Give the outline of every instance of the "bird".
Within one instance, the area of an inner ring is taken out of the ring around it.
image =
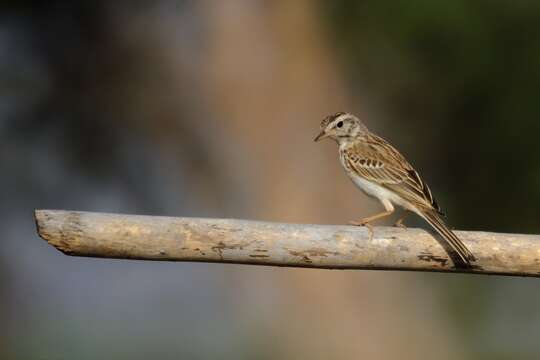
[[[453,258],[456,267],[473,268],[471,262],[476,260],[475,256],[449,228],[442,219],[444,215],[427,184],[423,181],[419,174],[399,151],[382,138],[369,131],[365,124],[357,117],[350,113],[339,112],[322,119],[320,126],[320,132],[314,140],[315,142],[328,138],[333,140],[338,144],[340,163],[353,183],[367,195],[378,200],[386,211],[349,223],[353,225],[366,226],[372,239],[373,229],[370,223],[374,221],[391,215],[395,210],[396,205],[409,212],[415,213],[426,221],[445,241],[447,245],[455,254]],[[394,225],[403,227],[403,217]]]

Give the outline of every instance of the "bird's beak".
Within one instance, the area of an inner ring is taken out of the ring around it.
[[[317,136],[314,140],[316,142],[325,138],[328,136],[323,129]]]

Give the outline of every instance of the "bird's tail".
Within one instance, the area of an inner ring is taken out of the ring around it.
[[[446,225],[439,215],[434,211],[429,210],[427,211],[422,211],[421,216],[440,234],[456,254],[464,267],[470,268],[472,267],[470,261],[476,261],[474,255],[470,251],[463,243]]]

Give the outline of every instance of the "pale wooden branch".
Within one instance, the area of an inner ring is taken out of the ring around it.
[[[224,219],[178,218],[65,211],[37,210],[35,214],[39,236],[67,255],[112,258],[172,261],[189,261],[341,269],[367,269],[432,271],[529,276],[540,277],[540,236],[490,233],[484,232],[456,232],[477,258],[476,269],[468,271],[455,269],[445,251],[428,232],[418,229],[405,229],[382,227],[375,228],[374,237],[370,240],[366,229],[352,226],[307,225]]]

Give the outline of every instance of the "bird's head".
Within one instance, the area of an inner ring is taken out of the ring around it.
[[[349,113],[339,112],[323,119],[320,125],[321,131],[315,139],[316,142],[325,138],[330,138],[339,143],[345,141],[361,136],[367,133],[368,131],[365,125],[355,116]]]

